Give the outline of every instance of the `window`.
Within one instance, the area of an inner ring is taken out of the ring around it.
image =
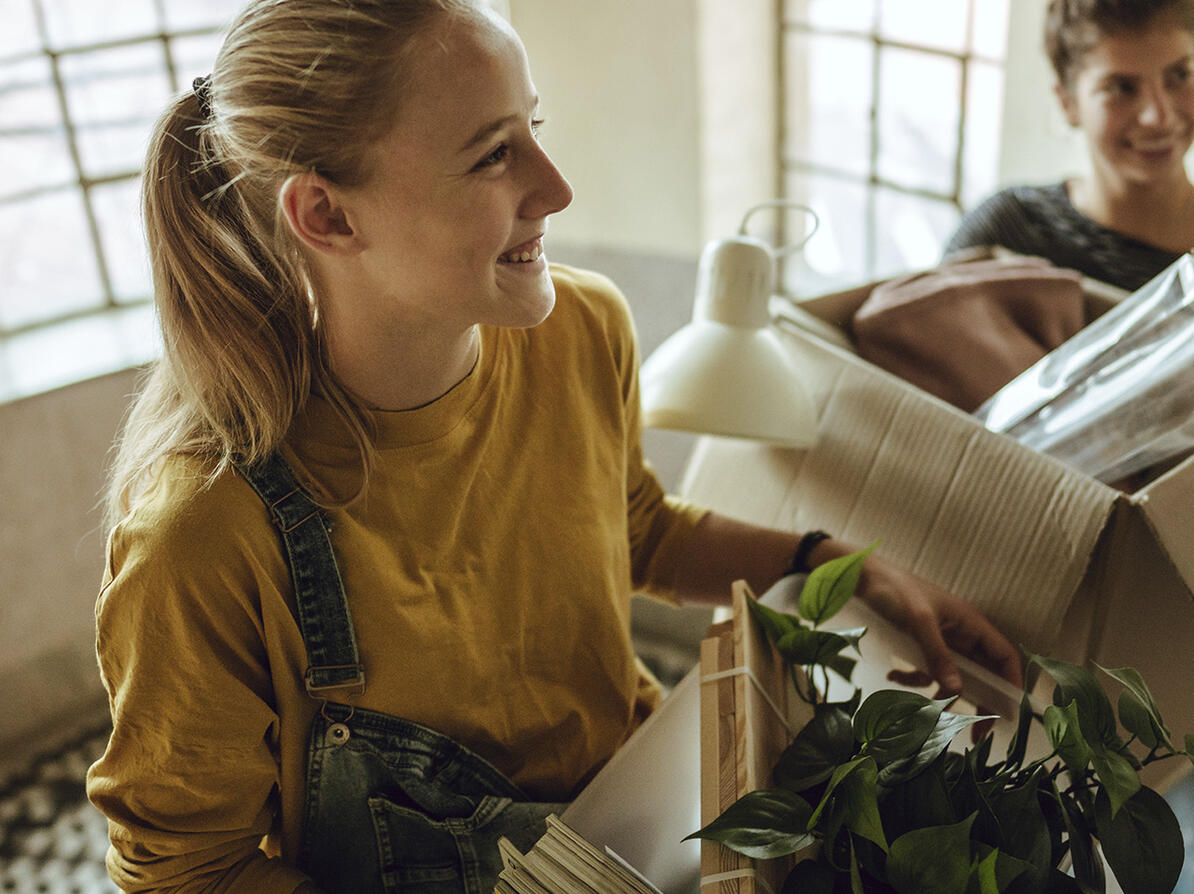
[[[0,394],[21,393],[74,376],[67,369],[46,373],[47,327],[59,330],[52,355],[84,368],[99,347],[106,350],[115,326],[117,344],[149,328],[150,277],[138,211],[139,173],[151,129],[171,95],[210,70],[224,26],[240,6],[239,0],[121,0],[102,4],[88,0],[9,0],[0,34],[0,168],[8,174],[0,185],[0,268],[4,271],[0,294]]]
[[[786,291],[802,296],[935,263],[961,212],[994,189],[998,170],[1009,0],[782,0],[780,7],[781,179],[785,197],[810,205],[821,219],[821,228],[803,251],[788,258],[782,275]],[[786,242],[799,241],[801,222],[792,217]]]

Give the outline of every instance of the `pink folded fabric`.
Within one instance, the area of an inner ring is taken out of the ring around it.
[[[1072,336],[1088,322],[1079,272],[1051,266],[1041,259],[1018,258],[1011,260],[986,260],[949,265],[892,279],[877,286],[853,317],[853,335],[860,356],[964,410],[970,412],[1024,370]]]

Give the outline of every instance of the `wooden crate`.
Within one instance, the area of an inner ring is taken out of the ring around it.
[[[789,674],[746,605],[753,596],[743,580],[734,584],[732,620],[713,625],[701,646],[701,823],[706,825],[742,796],[755,789],[772,787],[770,770],[795,733],[812,718],[813,708],[799,697]],[[784,879],[801,854],[787,859],[757,860],[740,855],[714,841],[701,841],[701,894],[779,894]]]

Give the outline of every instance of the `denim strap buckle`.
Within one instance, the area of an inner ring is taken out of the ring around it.
[[[364,668],[362,664],[309,666],[304,674],[307,693],[313,696],[327,691],[350,688],[354,690],[351,694],[360,696],[365,690]],[[352,675],[344,675],[344,671],[352,671]],[[316,682],[322,679],[326,682]]]

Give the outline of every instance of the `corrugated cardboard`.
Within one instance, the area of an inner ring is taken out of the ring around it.
[[[819,409],[819,443],[809,451],[787,450],[749,442],[701,439],[695,450],[681,490],[686,496],[735,517],[794,530],[824,529],[861,546],[880,539],[879,553],[975,603],[1015,641],[1036,652],[1077,662],[1092,659],[1108,667],[1131,665],[1143,672],[1173,733],[1194,732],[1194,686],[1188,685],[1185,655],[1194,642],[1194,509],[1194,458],[1134,493],[1124,494],[1007,437],[988,431],[972,417],[860,359],[848,350],[847,320],[874,284],[807,302],[780,313],[778,328]]]

